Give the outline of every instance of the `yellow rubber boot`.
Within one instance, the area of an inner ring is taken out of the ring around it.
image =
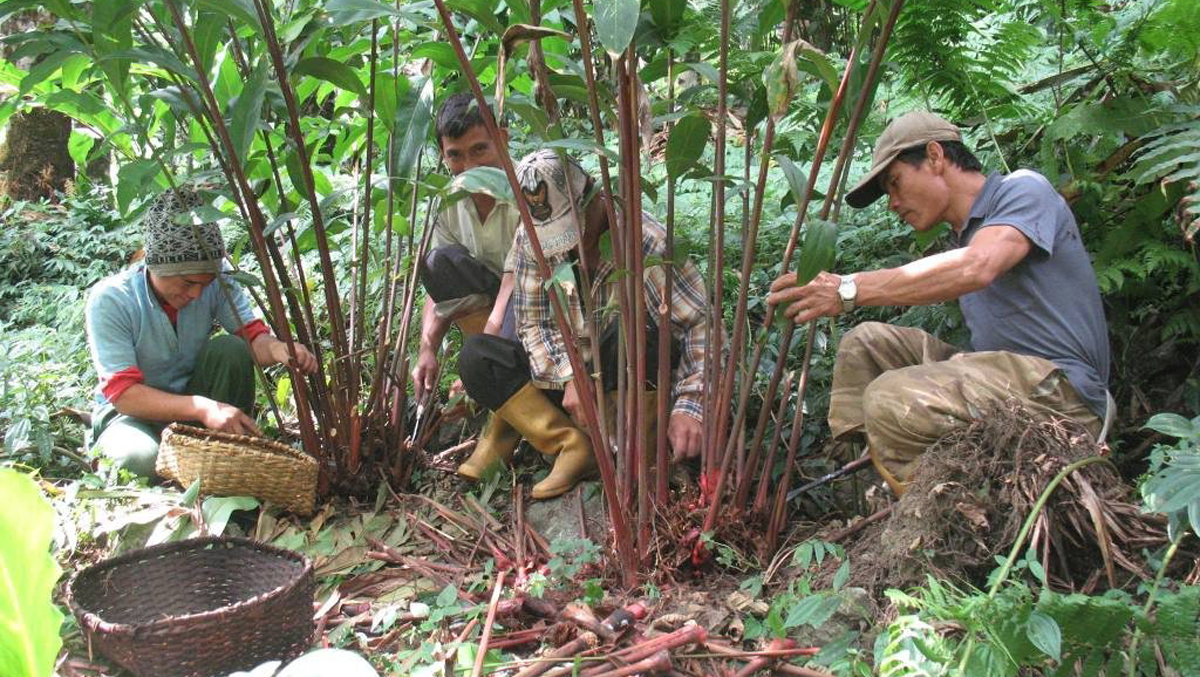
[[[566,492],[595,470],[596,464],[588,436],[576,426],[567,414],[555,405],[533,383],[527,383],[495,412],[506,421],[537,450],[543,454],[555,457],[551,473],[532,488],[531,496],[535,499],[551,498]]]
[[[467,315],[458,318],[454,320],[462,332],[464,336],[481,334],[490,316],[490,308],[473,312]]]
[[[521,439],[521,434],[499,415],[492,413],[470,457],[457,468],[457,473],[467,479],[478,481],[493,467],[511,463],[515,450]]]

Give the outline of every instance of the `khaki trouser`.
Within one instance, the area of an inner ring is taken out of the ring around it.
[[[859,325],[843,336],[835,362],[829,418],[831,432],[836,440],[864,432],[874,466],[898,495],[916,467],[918,457],[945,434],[976,419],[991,408],[1015,398],[1036,416],[1075,419],[1096,437],[1103,424],[1088,407],[1060,369],[1046,359],[1003,351],[963,352],[919,330],[870,321]]]

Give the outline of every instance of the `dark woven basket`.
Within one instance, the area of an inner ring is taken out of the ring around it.
[[[305,651],[311,644],[314,628],[312,617],[315,588],[312,563],[297,553],[241,538],[207,537],[155,546],[116,557],[83,570],[70,585],[69,605],[94,650],[140,677],[211,677],[251,668],[271,660],[287,660]]]

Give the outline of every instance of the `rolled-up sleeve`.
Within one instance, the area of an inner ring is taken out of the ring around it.
[[[560,389],[574,376],[562,336],[553,317],[548,291],[545,287],[535,263],[519,249],[515,258],[515,279],[513,299],[518,334],[529,356],[531,371],[531,379],[538,387]]]

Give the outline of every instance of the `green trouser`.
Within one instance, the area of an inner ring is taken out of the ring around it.
[[[920,330],[870,321],[859,325],[843,336],[835,361],[829,418],[832,436],[841,439],[864,432],[873,464],[894,491],[901,494],[922,453],[949,432],[976,419],[995,406],[1015,398],[1036,417],[1074,419],[1096,437],[1103,426],[1056,365],[1046,359],[1003,351],[963,352]]]
[[[255,392],[255,374],[252,356],[244,340],[234,335],[222,335],[210,339],[198,357],[192,377],[186,385],[183,394],[203,396],[216,401],[236,406],[251,416]],[[93,450],[113,461],[115,467],[125,469],[138,476],[155,477],[155,466],[161,434],[167,423],[134,418],[120,413],[110,403],[106,403],[94,413],[92,430]]]

